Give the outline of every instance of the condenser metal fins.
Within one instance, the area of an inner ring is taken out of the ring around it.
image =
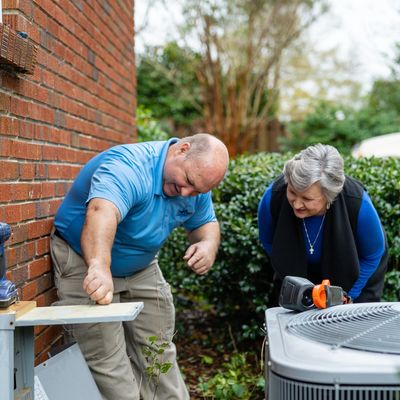
[[[288,323],[287,328],[289,332],[313,340],[330,345],[334,348],[341,347],[381,353],[400,354],[400,308],[397,303],[389,304],[386,303],[369,306],[348,305],[331,309],[317,310],[314,312],[301,313],[297,315]]]

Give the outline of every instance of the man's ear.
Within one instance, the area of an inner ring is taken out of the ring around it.
[[[185,142],[181,144],[179,148],[179,152],[180,154],[184,154],[188,152],[190,148],[191,144],[187,142]]]

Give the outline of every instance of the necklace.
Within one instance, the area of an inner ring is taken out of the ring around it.
[[[311,243],[308,232],[306,224],[304,219],[302,219],[306,235],[309,245],[309,253],[312,255],[314,252],[314,246],[318,238],[322,228],[326,214],[324,214],[320,225],[316,236],[313,242],[314,243]]]

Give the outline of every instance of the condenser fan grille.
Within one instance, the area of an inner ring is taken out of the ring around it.
[[[399,303],[375,303],[371,304],[354,304],[339,306],[322,310],[312,310],[300,313],[291,319],[287,326],[289,332],[321,343],[328,344],[334,347],[341,347],[374,352],[396,354],[400,354],[400,310]]]

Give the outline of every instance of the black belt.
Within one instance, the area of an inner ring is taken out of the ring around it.
[[[64,239],[60,233],[56,228],[54,231],[54,235],[63,240],[64,240]]]

